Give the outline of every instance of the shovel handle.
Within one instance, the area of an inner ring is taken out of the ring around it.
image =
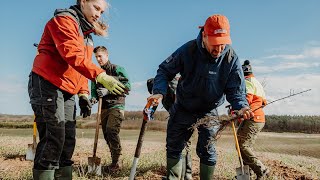
[[[142,144],[144,140],[144,136],[146,127],[147,121],[144,121],[143,119],[142,123],[139,136],[135,152],[135,156],[133,157],[139,158],[141,151]]]
[[[99,130],[99,126],[101,118],[101,111],[102,103],[102,99],[103,98],[99,97],[98,107],[98,111],[96,121],[96,128],[95,135],[94,144],[93,153],[93,157],[96,157],[97,146],[98,140]]]
[[[239,145],[237,136],[235,128],[234,121],[231,121],[233,131],[235,142],[238,155],[240,163],[240,165],[242,169],[243,172],[243,163],[241,154]]]
[[[33,136],[36,136],[37,134],[37,127],[36,122],[33,122]]]
[[[146,129],[146,125],[149,119],[148,120],[148,116],[145,112],[146,109],[148,109],[156,103],[158,101],[155,99],[149,99],[147,103],[145,107],[144,106],[143,115],[144,115],[141,127],[140,132],[138,139],[138,140],[135,152],[135,156],[133,157],[139,158],[141,151],[142,144],[144,139],[145,129]]]
[[[131,169],[130,173],[129,180],[134,180],[135,175],[136,171],[137,165],[141,151],[143,141],[146,127],[146,125],[148,121],[142,120],[142,124],[138,140],[135,152],[134,158]]]
[[[37,128],[36,122],[33,122],[33,141],[34,145],[36,142]]]
[[[151,108],[149,107],[154,106],[154,112],[157,106],[158,105],[154,105],[158,102],[157,101],[156,99],[150,99],[147,103],[143,110],[143,118],[141,127],[138,139],[137,146],[136,146],[134,158],[130,173],[129,180],[133,180],[135,176],[137,165],[141,152],[142,146],[144,139],[145,132],[147,123],[149,119],[148,114],[145,113],[145,110]]]

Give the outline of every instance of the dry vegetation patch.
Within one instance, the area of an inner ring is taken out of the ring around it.
[[[297,155],[292,155],[284,154],[279,151],[275,152],[264,152],[265,148],[273,145],[278,146],[275,140],[281,137],[286,137],[281,144],[291,143],[296,144],[303,144],[303,146],[309,146],[319,151],[319,148],[311,146],[314,141],[308,141],[309,137],[295,137],[270,133],[264,133],[258,138],[256,148],[257,152],[263,163],[270,167],[272,176],[268,179],[317,179],[320,175],[320,158]],[[0,136],[0,142],[2,146],[0,148],[0,179],[32,179],[31,168],[32,170],[32,162],[26,161],[24,157],[27,148],[27,144],[32,142],[31,131],[28,137],[19,136],[20,130],[10,130],[10,134],[15,134],[15,136]],[[144,179],[156,180],[161,178],[166,173],[165,146],[165,132],[146,131],[146,134],[137,170],[137,179],[141,180]],[[216,169],[214,175],[215,179],[232,179],[236,175],[235,170],[239,165],[237,155],[234,146],[233,138],[229,132],[224,132],[218,141],[217,146],[218,159]],[[88,157],[92,156],[93,141],[94,129],[81,129],[77,131],[77,142],[73,160],[75,161],[73,179],[89,179],[87,172]],[[133,130],[121,130],[121,135],[123,150],[123,155],[121,158],[122,170],[113,174],[105,172],[102,177],[94,179],[110,179],[120,180],[128,177],[130,170],[139,131]],[[101,134],[98,144],[97,156],[102,159],[102,167],[104,168],[111,162],[109,150]],[[192,143],[193,173],[194,179],[199,179],[199,159],[197,158],[195,149],[197,136],[192,136]],[[311,138],[319,138],[320,135]],[[297,140],[293,142],[292,138]]]

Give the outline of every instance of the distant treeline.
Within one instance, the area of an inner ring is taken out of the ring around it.
[[[263,131],[276,132],[284,132],[307,133],[320,133],[320,116],[307,116],[271,115],[266,115],[266,124]],[[0,128],[32,128],[33,116],[31,115],[8,115],[0,114]],[[139,129],[141,125],[141,121],[143,117],[142,111],[125,111],[125,120],[122,125],[122,129]],[[169,115],[166,111],[157,111],[154,116],[154,121],[150,121],[148,124],[148,129],[150,130],[165,131],[167,122]],[[89,117],[84,119],[79,116],[77,118],[77,128],[93,128],[95,124],[96,114],[94,114]],[[221,118],[222,120],[228,117],[226,115],[222,115]]]
[[[280,116],[276,115],[267,115],[266,118],[266,124],[264,128],[264,131],[280,132],[286,132],[305,133],[320,133],[320,116],[294,116],[284,115]]]

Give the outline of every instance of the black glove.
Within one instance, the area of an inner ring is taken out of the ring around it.
[[[88,98],[84,95],[80,95],[82,96],[79,96],[79,104],[81,111],[80,110],[80,115],[84,116],[83,117],[83,118],[87,118],[86,117],[91,115],[91,109],[92,105]]]

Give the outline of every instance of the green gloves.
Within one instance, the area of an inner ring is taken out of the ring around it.
[[[106,74],[106,72],[102,72],[104,73],[100,73],[96,78],[96,81],[101,84],[113,94],[118,95],[116,94],[121,95],[125,93],[125,86],[120,82],[113,77]]]

